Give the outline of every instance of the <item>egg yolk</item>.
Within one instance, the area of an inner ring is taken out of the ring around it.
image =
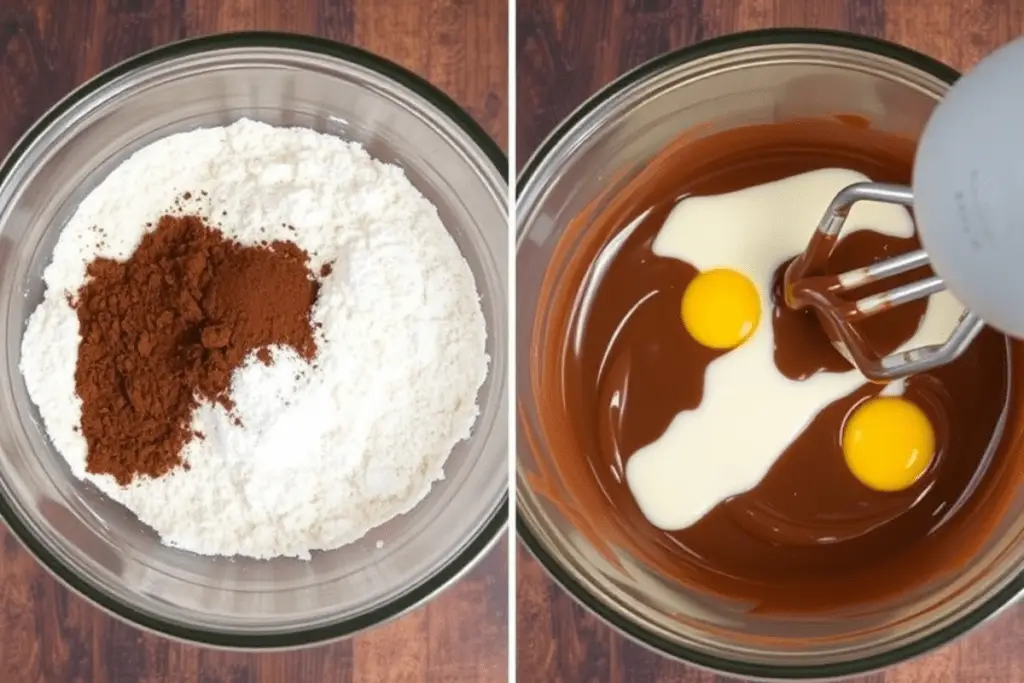
[[[842,447],[846,464],[857,479],[870,488],[878,491],[891,492],[903,490],[911,486],[927,469],[935,456],[935,436],[933,428],[925,413],[914,403],[900,397],[878,397],[864,402],[854,410],[845,425],[842,436]]]
[[[761,313],[760,298],[756,287],[750,279],[741,273],[730,269],[713,269],[699,274],[689,283],[682,298],[681,313],[683,323],[688,332],[698,343],[713,349],[729,349],[737,347],[749,338],[756,329]]]

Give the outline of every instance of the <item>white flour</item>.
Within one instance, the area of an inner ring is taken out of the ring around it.
[[[454,444],[468,436],[477,414],[476,395],[487,373],[484,321],[472,273],[431,204],[411,185],[399,168],[373,160],[360,146],[304,129],[283,129],[243,120],[225,128],[203,129],[165,138],[139,151],[107,177],[82,203],[63,231],[45,274],[46,298],[30,318],[23,340],[21,370],[52,441],[76,476],[92,482],[158,532],[164,543],[201,554],[308,557],[311,550],[335,548],[364,536],[368,530],[412,508],[443,475],[443,465]],[[206,435],[187,444],[182,455],[190,466],[157,479],[139,477],[122,489],[111,476],[86,474],[86,440],[77,430],[82,412],[74,381],[79,339],[78,317],[65,298],[83,285],[86,265],[96,257],[128,259],[152,223],[185,192],[193,193],[183,212],[204,215],[227,236],[245,245],[276,239],[293,241],[310,253],[313,272],[331,262],[312,315],[319,324],[317,357],[309,365],[290,349],[276,348],[271,366],[251,359],[234,373],[230,391],[241,426],[220,407],[204,401],[193,415],[193,429]]]

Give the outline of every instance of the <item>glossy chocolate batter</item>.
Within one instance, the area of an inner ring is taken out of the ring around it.
[[[696,268],[652,253],[650,245],[678,197],[733,191],[817,168],[842,167],[861,171],[876,181],[909,182],[914,143],[870,130],[863,120],[841,118],[759,126],[679,140],[626,186],[608,193],[570,226],[554,257],[541,298],[542,324],[537,325],[532,376],[545,436],[555,455],[557,472],[542,472],[531,479],[536,490],[553,497],[594,544],[619,546],[688,587],[734,599],[759,612],[800,613],[845,610],[920,588],[963,561],[981,542],[1019,484],[1023,470],[1019,454],[1019,387],[1009,385],[1009,366],[1020,350],[994,331],[986,329],[965,354],[950,366],[909,379],[906,396],[924,408],[936,429],[937,453],[933,466],[910,489],[897,493],[874,492],[856,480],[845,465],[840,446],[841,425],[852,408],[881,389],[869,384],[822,410],[755,489],[722,503],[691,528],[667,533],[646,522],[625,483],[624,464],[633,453],[662,434],[678,411],[696,408],[702,400],[704,369],[720,352],[703,348],[689,337],[680,319],[680,299]],[[850,365],[835,351],[812,313],[785,308],[780,295],[784,266],[776,273],[776,306],[772,321],[776,341],[775,362],[782,374],[799,380],[819,371],[847,371]],[[927,304],[923,301],[889,310],[862,323],[861,331],[878,354],[889,353],[912,336]],[[861,231],[840,242],[831,261],[836,273],[917,248],[917,239],[901,240]],[[1008,408],[1012,426],[999,444],[999,420]],[[742,414],[721,429],[743,429]]]

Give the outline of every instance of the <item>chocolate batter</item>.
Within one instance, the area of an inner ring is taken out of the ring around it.
[[[936,430],[937,452],[933,465],[910,489],[897,493],[874,492],[856,480],[845,465],[840,445],[841,425],[853,407],[882,388],[869,384],[822,410],[755,489],[722,503],[691,528],[676,532],[660,531],[645,520],[626,485],[623,465],[634,452],[662,434],[676,413],[701,404],[705,367],[722,352],[701,347],[688,336],[678,314],[683,290],[698,271],[690,265],[654,255],[650,245],[678,197],[734,191],[820,167],[857,169],[877,181],[909,182],[914,142],[873,131],[860,119],[839,118],[749,127],[699,138],[700,130],[681,138],[624,187],[613,189],[570,225],[553,258],[542,294],[531,371],[545,437],[553,452],[557,471],[543,471],[530,478],[535,490],[552,497],[600,550],[617,545],[687,587],[741,601],[749,609],[782,614],[845,610],[921,588],[962,563],[981,543],[1020,483],[1020,388],[1009,381],[1009,367],[1021,350],[992,330],[985,330],[966,354],[949,366],[909,379],[906,396],[926,411]],[[784,265],[776,274],[775,311],[771,320],[776,338],[775,363],[783,374],[796,380],[821,371],[848,371],[851,365],[835,351],[812,312],[787,309],[780,296]],[[889,353],[912,336],[927,304],[923,301],[892,309],[860,323],[860,331],[879,355]],[[916,239],[896,239],[861,231],[840,242],[831,262],[836,273],[920,247]],[[1004,409],[1012,416],[1004,439],[998,439]],[[743,429],[743,415],[721,429]],[[922,276],[916,272],[904,275],[905,282]]]

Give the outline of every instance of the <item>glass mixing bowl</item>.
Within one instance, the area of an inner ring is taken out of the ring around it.
[[[56,105],[18,143],[0,170],[0,315],[8,332],[0,369],[0,512],[17,536],[45,566],[81,594],[133,623],[176,637],[229,647],[285,647],[346,635],[391,618],[415,606],[458,577],[499,538],[507,520],[507,161],[487,135],[446,96],[406,71],[367,53],[323,40],[275,34],[236,34],[185,41],[142,54],[96,77]],[[128,155],[158,138],[195,127],[224,125],[244,116],[274,124],[306,127],[361,142],[374,157],[403,166],[410,179],[434,204],[475,274],[488,330],[489,377],[479,393],[481,411],[472,438],[455,449],[445,467],[446,476],[415,509],[374,530],[361,541],[330,552],[315,553],[312,561],[209,558],[167,548],[128,511],[73,477],[43,431],[18,369],[23,326],[42,296],[41,274],[62,227],[85,195]]]
[[[682,590],[618,547],[611,547],[611,562],[549,497],[575,484],[545,480],[545,473],[553,472],[552,448],[540,427],[533,386],[532,342],[537,325],[545,325],[546,312],[537,310],[542,279],[567,222],[598,197],[611,195],[680,133],[699,127],[704,134],[733,127],[793,118],[845,114],[862,115],[884,130],[917,138],[930,112],[958,73],[928,58],[885,42],[830,32],[781,30],[739,34],[703,43],[655,60],[621,77],[583,105],[544,142],[521,174],[517,220],[517,285],[518,533],[539,561],[579,601],[627,635],[663,653],[721,672],[757,678],[790,679],[840,677],[884,667],[950,641],[1012,602],[1024,588],[1024,491],[1019,491],[1000,524],[963,569],[926,593],[852,617],[797,620],[780,616],[745,614],[705,596]],[[534,489],[533,481],[542,481],[544,494]]]

